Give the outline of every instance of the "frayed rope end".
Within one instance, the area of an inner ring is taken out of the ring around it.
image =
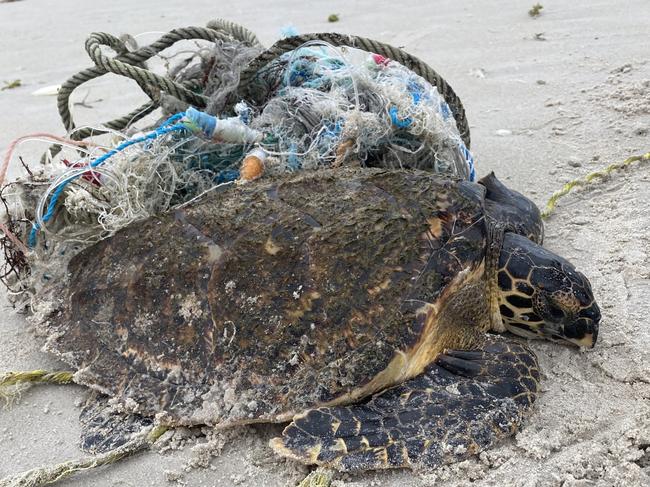
[[[73,382],[73,378],[74,372],[68,371],[62,371],[50,372],[43,370],[34,370],[32,371],[14,371],[5,373],[0,376],[0,400],[4,400],[6,408],[10,408],[15,402],[19,400],[22,393],[29,389],[33,384],[69,384]]]

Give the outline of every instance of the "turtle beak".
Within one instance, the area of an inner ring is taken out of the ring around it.
[[[592,333],[586,333],[583,337],[579,339],[571,338],[567,338],[566,341],[577,346],[587,348],[594,348],[597,338],[597,330]]]
[[[569,342],[580,347],[593,348],[596,344],[601,316],[599,308],[595,302],[590,307],[582,310],[576,318],[570,323],[564,325],[562,334],[564,339]]]

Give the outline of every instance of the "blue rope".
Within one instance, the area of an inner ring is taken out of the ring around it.
[[[88,168],[95,168],[102,164],[111,157],[116,154],[135,144],[153,140],[171,132],[179,131],[188,129],[184,123],[175,123],[186,115],[183,111],[172,116],[164,122],[154,131],[140,137],[128,140],[120,144],[89,164]],[[60,196],[67,185],[81,176],[83,171],[62,181],[52,194],[46,212],[42,217],[42,221],[46,222],[50,220],[54,214],[56,208],[56,204]],[[31,249],[35,246],[37,234],[41,227],[38,222],[34,222],[29,237],[28,244]]]
[[[179,120],[186,116],[186,112],[180,112],[173,115],[163,122],[153,133],[163,128],[173,124]]]

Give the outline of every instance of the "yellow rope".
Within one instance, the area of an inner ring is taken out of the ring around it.
[[[74,372],[68,371],[62,371],[50,372],[43,370],[34,370],[32,371],[13,371],[0,374],[0,399],[4,400],[6,409],[10,407],[20,398],[21,394],[35,384],[43,383],[54,384],[70,384],[73,380]]]
[[[35,370],[31,371],[18,371],[10,372],[0,375],[0,387],[5,387],[17,385],[20,383],[43,383],[68,384],[72,382],[74,372],[68,371],[62,371],[50,372],[43,370]]]
[[[598,178],[603,179],[614,171],[623,169],[635,162],[650,161],[650,152],[647,153],[642,155],[633,156],[620,163],[615,163],[611,164],[602,170],[593,172],[582,178],[571,181],[567,183],[559,190],[554,193],[549,199],[544,210],[542,212],[542,216],[544,219],[548,218],[555,209],[559,199],[567,194],[576,187],[586,186],[588,184],[592,183],[593,180]]]
[[[168,430],[167,426],[158,425],[147,429],[123,445],[104,454],[67,461],[59,464],[36,468],[26,472],[0,479],[0,487],[37,487],[55,483],[76,473],[116,462],[121,459],[147,449],[154,443]],[[50,372],[43,370],[33,370],[31,371],[14,371],[0,374],[0,398],[4,398],[8,404],[30,386],[36,384],[69,384],[73,382],[74,371],[60,371]]]
[[[332,479],[332,474],[330,471],[320,468],[312,472],[300,483],[298,487],[330,487]]]
[[[0,487],[40,487],[58,482],[77,473],[103,466],[112,464],[126,457],[131,456],[147,449],[167,431],[168,427],[159,425],[134,436],[130,441],[115,449],[105,453],[68,461],[54,465],[35,468],[26,472],[0,479]]]
[[[147,436],[147,441],[151,444],[155,443],[160,437],[170,429],[168,426],[161,425],[157,425],[151,430]]]

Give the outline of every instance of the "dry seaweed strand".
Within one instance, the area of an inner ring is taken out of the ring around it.
[[[558,200],[566,195],[575,188],[587,186],[594,183],[596,179],[604,180],[612,173],[616,171],[625,169],[633,163],[650,161],[650,152],[641,155],[631,156],[622,162],[611,164],[601,170],[590,173],[583,177],[571,181],[567,183],[559,190],[552,194],[542,212],[542,217],[546,219],[549,218],[556,208]]]
[[[25,252],[10,237],[10,235],[18,235],[20,224],[29,225],[29,220],[25,219],[12,219],[9,207],[4,192],[11,185],[0,186],[0,201],[4,207],[5,212],[7,216],[7,221],[3,226],[2,230],[5,230],[0,237],[0,246],[3,251],[4,262],[0,271],[0,281],[7,289],[11,293],[21,293],[21,281],[25,276],[29,274],[29,264]],[[18,288],[12,287],[17,284]]]

